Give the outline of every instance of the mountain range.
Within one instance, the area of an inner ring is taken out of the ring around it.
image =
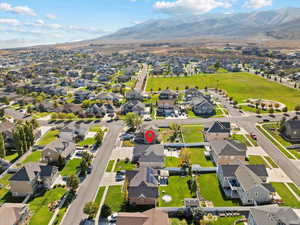
[[[246,13],[220,14],[208,14],[195,16],[173,17],[166,19],[152,20],[122,29],[114,33],[100,38],[103,40],[118,40],[122,39],[145,40],[158,40],[178,38],[190,38],[206,36],[228,37],[237,38],[252,38],[259,37],[276,39],[295,40],[300,39],[300,8],[284,8],[282,9],[263,11],[258,11]]]

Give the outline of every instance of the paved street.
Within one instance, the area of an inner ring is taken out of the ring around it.
[[[110,157],[112,151],[116,144],[119,135],[122,129],[121,123],[112,123],[108,125],[109,130],[100,148],[98,149],[96,157],[93,162],[93,170],[91,174],[87,176],[85,180],[81,183],[79,189],[77,193],[77,197],[71,205],[64,219],[61,224],[66,225],[75,225],[79,224],[82,219],[86,217],[83,212],[83,208],[86,203],[93,200],[96,193],[99,185],[104,173],[107,163]]]

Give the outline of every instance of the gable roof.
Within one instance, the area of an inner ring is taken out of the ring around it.
[[[246,156],[246,153],[247,147],[245,144],[237,142],[238,141],[232,140],[214,140],[210,142],[211,149],[219,156],[222,155],[239,155]]]
[[[0,206],[0,216],[1,220],[0,221],[0,225],[7,225],[16,224],[16,222],[18,222],[23,215],[24,210],[28,209],[26,204],[16,203],[6,203]]]
[[[220,165],[219,167],[222,171],[224,177],[235,177],[235,174],[236,170],[242,165],[235,164],[237,165]],[[254,173],[258,176],[261,177],[266,177],[268,176],[267,171],[265,165],[244,165],[248,168]]]
[[[230,122],[223,122],[217,121],[213,123],[206,131],[208,133],[230,133]]]
[[[280,224],[291,225],[299,225],[300,223],[300,219],[295,212],[291,208],[287,207],[262,207],[260,208],[252,208],[250,209],[250,213],[253,219],[257,225],[276,225]]]

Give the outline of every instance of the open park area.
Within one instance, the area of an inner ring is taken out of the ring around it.
[[[205,74],[183,77],[164,77],[156,78],[152,77],[148,79],[146,90],[149,92],[161,90],[168,88],[175,90],[183,90],[186,88],[192,88],[198,86],[200,90],[206,87],[211,88],[216,88],[226,90],[229,95],[235,100],[241,103],[251,98],[272,100],[280,102],[286,105],[289,110],[293,110],[295,106],[299,103],[300,91],[282,85],[271,81],[269,81],[264,78],[249,73],[241,72],[239,73],[231,73]]]

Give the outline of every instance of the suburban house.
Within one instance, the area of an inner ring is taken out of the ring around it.
[[[32,194],[39,188],[43,188],[50,189],[52,184],[58,176],[58,171],[57,167],[48,165],[44,165],[39,163],[28,163],[20,169],[9,179],[10,189],[11,192],[13,196],[27,196],[28,194]]]
[[[209,101],[205,98],[201,96],[199,97],[193,97],[191,101],[191,103],[192,109],[195,114],[195,115],[199,116],[204,115],[214,115],[215,113],[215,106]]]
[[[300,219],[299,217],[292,208],[288,207],[269,207],[265,206],[267,207],[255,208],[251,208],[250,211],[248,219],[248,224],[251,225],[299,225],[300,223]]]
[[[0,216],[1,220],[0,221],[0,225],[25,225],[30,216],[30,211],[28,205],[20,203],[4,203],[4,204],[0,206]]]
[[[224,122],[216,121],[209,127],[204,129],[204,134],[206,142],[207,141],[219,140],[223,140],[230,137],[230,135],[231,127],[230,122]]]
[[[143,212],[125,213],[118,213],[116,225],[164,225],[168,225],[170,224],[169,220],[168,213],[162,211],[158,209],[154,208]]]
[[[131,100],[135,100],[142,101],[143,99],[143,98],[142,94],[135,90],[133,90],[128,92],[127,92],[125,97],[127,101],[128,99],[128,101]]]
[[[164,149],[163,145],[157,144],[153,144],[155,145],[137,145],[134,147],[133,154],[133,162],[136,162],[142,167],[161,168],[165,167],[164,166]]]
[[[177,97],[177,96],[176,92],[175,92],[171,90],[168,89],[161,91],[159,95],[159,99],[162,100],[172,99],[176,99]]]
[[[149,205],[156,206],[157,202],[157,199],[159,195],[159,188],[158,190],[159,183],[156,177],[155,171],[151,168],[147,167],[140,167],[140,168],[130,171],[126,171],[126,177],[125,184],[127,184],[127,193],[129,204],[134,205]]]
[[[214,140],[209,142],[210,144],[210,154],[212,159],[215,163],[216,165],[233,164],[245,163],[246,157],[247,146],[245,144],[238,142],[234,140]]]
[[[191,102],[192,98],[197,97],[203,97],[209,101],[211,101],[211,99],[210,95],[206,95],[202,93],[202,92],[195,88],[189,88],[191,89],[186,89],[185,92],[185,101],[189,102],[190,100]]]
[[[0,123],[0,131],[3,135],[4,134],[6,148],[9,149],[13,147],[13,131],[15,127],[15,124],[10,122],[6,120],[4,120],[4,121]]]
[[[264,165],[222,165],[218,166],[217,175],[224,193],[228,198],[235,199],[239,199],[243,205],[257,205],[270,203],[272,202],[275,191],[271,184],[267,183],[266,182],[268,174]]]
[[[137,114],[140,115],[144,114],[145,112],[145,104],[137,100],[131,100],[127,102],[121,106],[121,110],[122,114],[127,114],[128,112],[132,112]]]
[[[176,105],[176,100],[174,99],[168,99],[166,100],[160,100],[157,105],[157,116],[161,116],[165,117],[174,115],[175,113]]]
[[[135,140],[135,141],[139,143],[150,144],[155,144],[160,142],[160,137],[159,128],[157,126],[153,125],[142,125],[140,129],[136,135]],[[155,134],[154,135],[152,142],[149,142],[146,137],[146,135],[147,131],[151,131]]]
[[[60,157],[63,159],[68,159],[74,152],[76,148],[75,143],[59,139],[58,139],[45,146],[45,147],[42,152],[42,162],[47,163],[49,163],[58,162],[58,161]]]
[[[300,120],[298,119],[291,119],[284,122],[283,129],[281,130],[281,134],[284,138],[290,142],[295,143],[300,143]]]

